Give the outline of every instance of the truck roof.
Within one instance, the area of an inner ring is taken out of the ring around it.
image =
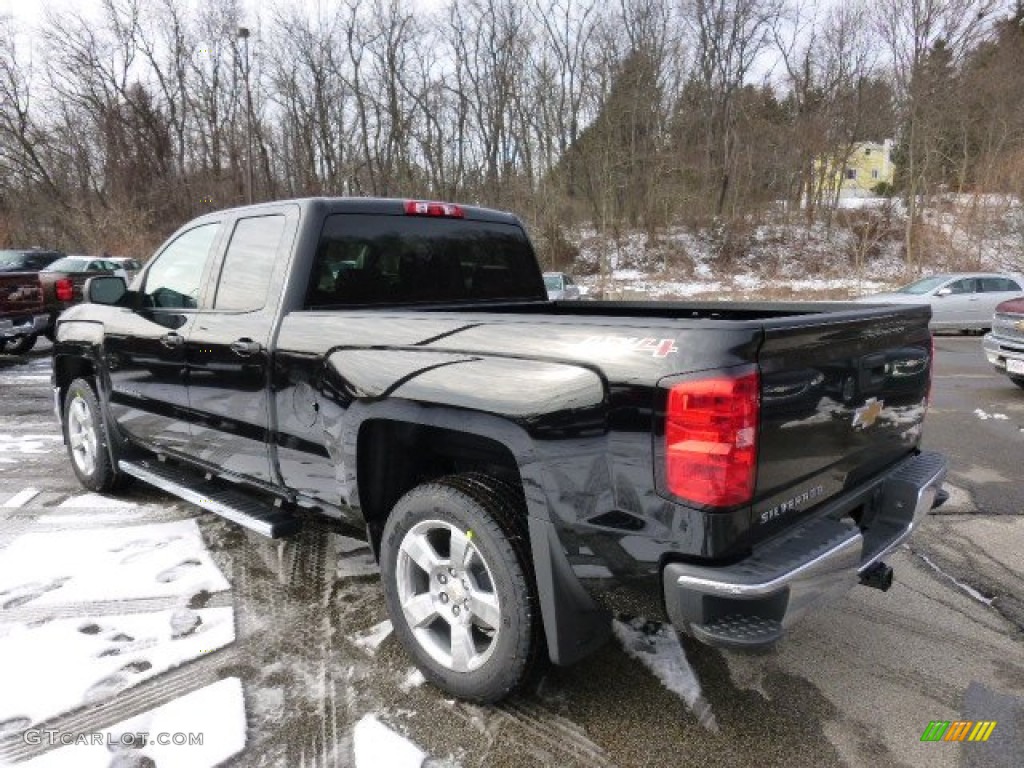
[[[207,216],[213,216],[244,211],[257,211],[265,207],[291,203],[298,205],[305,213],[310,210],[319,210],[321,214],[348,213],[387,215],[405,215],[405,205],[411,201],[435,203],[439,201],[408,197],[403,198],[351,197],[307,197],[270,201],[216,211]],[[509,224],[520,224],[519,218],[512,213],[489,208],[458,203],[439,203],[445,205],[455,205],[461,210],[464,218],[481,221],[490,221]]]

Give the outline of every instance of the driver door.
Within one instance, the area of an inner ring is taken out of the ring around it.
[[[186,374],[186,342],[203,302],[203,286],[207,285],[221,234],[221,222],[208,221],[178,234],[150,261],[134,306],[116,312],[106,327],[104,353],[109,374],[111,416],[125,435],[152,450],[186,454],[191,435]]]

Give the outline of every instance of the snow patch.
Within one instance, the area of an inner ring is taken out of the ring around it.
[[[201,590],[217,592],[229,589],[229,584],[206,550],[194,519],[175,522],[127,527],[25,534],[9,544],[0,563],[0,610],[31,602],[36,606],[101,600],[132,599],[191,595]]]
[[[65,509],[134,508],[136,504],[124,500],[93,493],[87,493],[78,496],[74,496],[67,499],[58,506]]]
[[[27,488],[17,493],[6,501],[3,505],[4,508],[18,508],[22,507],[40,493],[39,489],[31,488]]]
[[[427,756],[419,747],[381,722],[376,715],[368,714],[361,718],[354,728],[353,735],[353,743],[356,768],[420,768]]]
[[[405,693],[409,693],[412,689],[420,686],[425,683],[425,677],[419,669],[415,668],[410,668],[405,677],[399,684],[400,689]]]
[[[379,647],[393,631],[393,626],[390,620],[385,620],[362,632],[349,636],[350,641],[367,652],[371,655],[375,654]]]
[[[19,720],[36,723],[87,704],[108,699],[141,682],[233,642],[235,637],[232,607],[221,607],[194,611],[181,609],[147,613],[51,620],[37,627],[18,626],[0,640],[0,680],[5,681],[0,691],[0,721]]]
[[[671,626],[638,618],[627,622],[615,620],[613,624],[614,633],[628,655],[643,663],[662,683],[668,690],[680,696],[697,717],[700,723],[710,730],[717,731],[718,727],[709,705],[702,695],[700,684],[686,657],[675,630]]]
[[[0,454],[30,455],[52,453],[63,439],[60,435],[47,435],[37,434],[15,435],[0,432]]]
[[[994,598],[988,598],[971,586],[959,580],[950,574],[946,572],[927,556],[919,552],[914,552],[918,557],[937,573],[944,577],[971,597],[977,601],[991,608]]]
[[[979,407],[972,412],[981,420],[1007,420],[1010,418],[1006,415],[1001,413],[989,413]]]
[[[124,765],[187,766],[191,768],[211,768],[222,763],[243,750],[246,742],[246,721],[243,690],[240,678],[232,677],[217,682],[103,730],[99,745],[89,734],[89,743],[66,746],[20,764],[24,768],[107,768]],[[143,733],[148,734],[148,743],[139,745],[133,735]],[[185,734],[185,744],[161,744],[157,742],[181,740],[175,734]],[[189,743],[189,737],[201,737],[202,744]],[[161,734],[172,735],[170,739],[164,738]]]
[[[362,552],[355,552],[341,555],[338,560],[337,567],[337,575],[339,579],[370,576],[379,574],[379,566],[371,553],[366,550]]]

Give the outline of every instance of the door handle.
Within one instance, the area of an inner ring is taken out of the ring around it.
[[[174,332],[161,336],[160,341],[165,347],[173,349],[181,346],[184,342],[184,337]]]
[[[260,342],[245,337],[235,341],[230,344],[230,349],[237,355],[244,357],[248,357],[261,351],[262,349]]]

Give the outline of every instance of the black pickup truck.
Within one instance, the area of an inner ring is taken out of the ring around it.
[[[523,225],[511,214],[444,203],[362,199],[305,199],[207,214],[181,228],[152,258],[130,291],[119,277],[94,277],[87,286],[87,302],[61,315],[54,352],[54,398],[74,471],[87,488],[109,492],[134,477],[269,536],[288,536],[313,512],[363,530],[380,562],[384,592],[397,635],[430,681],[463,698],[492,702],[513,690],[542,651],[560,665],[578,660],[608,638],[613,612],[664,611],[678,629],[717,647],[768,648],[799,615],[859,583],[886,589],[893,575],[884,561],[943,496],[946,459],[918,449],[933,367],[928,307],[813,304],[550,302]]]

